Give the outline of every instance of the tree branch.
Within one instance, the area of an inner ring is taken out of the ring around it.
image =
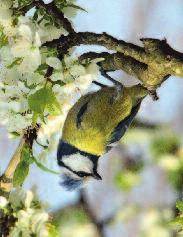
[[[9,163],[7,168],[3,175],[0,178],[0,196],[8,196],[8,195],[12,188],[12,181],[13,175],[16,169],[16,168],[20,161],[21,156],[21,152],[23,147],[25,143],[25,138],[21,138],[19,145],[16,150],[12,158]]]
[[[98,45],[106,47],[107,49],[116,51],[116,53],[110,55],[106,53],[99,54],[95,54],[96,57],[105,56],[106,63],[103,62],[103,66],[105,65],[106,70],[111,70],[121,69],[132,75],[136,76],[143,82],[144,86],[150,90],[154,90],[170,75],[183,76],[183,54],[178,52],[170,47],[165,40],[151,39],[141,39],[145,47],[141,47],[115,38],[105,33],[99,34],[94,33],[90,32],[81,32],[77,33],[72,33],[67,36],[62,36],[58,39],[46,43],[42,45],[48,47],[53,47],[57,48],[60,54],[66,54],[70,48],[84,44],[85,45]]]
[[[73,33],[72,33],[67,36],[63,36],[63,35],[58,39],[53,40],[49,42],[46,42],[43,46],[51,47],[55,47],[59,49],[63,54],[67,53],[70,48],[74,46],[78,46],[83,44],[86,45],[97,45],[106,47],[107,49],[117,51],[125,54],[126,55],[131,56],[136,59],[144,61],[146,56],[145,51],[142,47],[134,45],[135,44],[127,43],[123,40],[119,40],[111,36],[106,33],[98,34],[91,32],[81,32],[75,33],[77,32]]]
[[[19,145],[9,163],[4,173],[0,178],[0,196],[3,196],[8,197],[11,190],[13,188],[12,181],[14,173],[17,167],[20,162],[21,157],[21,153],[24,146],[26,144],[32,149],[33,142],[37,139],[37,134],[40,127],[38,124],[35,128],[30,127],[28,128],[27,129],[24,134],[20,141]]]

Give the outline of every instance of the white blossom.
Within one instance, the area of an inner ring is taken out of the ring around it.
[[[5,22],[10,20],[11,18],[12,11],[10,9],[11,5],[11,1],[7,0],[1,0],[0,5],[0,24],[2,24],[2,26]]]
[[[13,2],[9,0],[0,0],[0,31],[5,34],[8,40],[6,45],[0,48],[1,65],[0,68],[0,123],[6,125],[9,132],[16,132],[20,134],[29,126],[32,124],[33,112],[29,109],[28,97],[46,86],[46,79],[44,75],[47,71],[39,68],[44,68],[45,63],[54,69],[50,79],[52,86],[52,90],[58,101],[60,103],[61,111],[59,116],[51,116],[45,109],[43,116],[45,116],[45,120],[46,124],[44,125],[42,120],[38,116],[38,122],[45,127],[42,136],[47,137],[48,143],[48,147],[46,152],[44,146],[35,157],[41,156],[44,157],[48,156],[48,153],[55,149],[56,151],[57,142],[55,139],[53,143],[52,135],[57,134],[57,131],[61,129],[68,110],[72,105],[88,88],[93,80],[96,79],[98,69],[95,62],[91,62],[88,66],[84,66],[79,62],[77,58],[72,56],[73,50],[61,60],[57,58],[55,52],[49,49],[41,48],[41,44],[47,41],[58,38],[63,34],[67,33],[62,27],[58,28],[50,24],[45,25],[46,20],[41,21],[39,24],[33,20],[31,15],[18,17],[17,25],[13,24],[12,11],[10,8]],[[67,7],[62,10],[65,12],[69,11],[76,12],[76,9]],[[14,1],[14,2],[14,8],[19,3]],[[68,3],[74,3],[73,1]]]
[[[75,65],[77,64],[73,65],[70,69],[70,72],[73,77],[76,77],[85,75],[86,73],[85,67],[81,65]]]
[[[51,78],[52,81],[64,81],[64,76],[63,72],[56,72],[52,74],[50,78]]]
[[[0,50],[0,54],[1,60],[4,66],[8,66],[9,65],[13,62],[14,58],[13,54],[12,53],[11,48],[7,46],[3,46]]]
[[[8,203],[8,201],[5,197],[1,196],[0,197],[0,209],[5,208]]]
[[[55,57],[48,57],[46,60],[46,62],[47,64],[55,69],[60,70],[58,69],[62,69],[62,65],[59,59]]]
[[[9,236],[12,237],[18,236],[16,237],[23,236],[28,237],[32,235],[39,237],[45,236],[45,237],[49,236],[47,225],[49,218],[48,214],[44,209],[40,202],[36,199],[34,194],[30,190],[25,193],[20,190],[16,190],[18,191],[13,192],[10,197],[10,203],[13,208],[14,212],[14,215],[16,218],[15,226],[11,229]],[[36,203],[37,205],[34,204]]]
[[[47,41],[52,41],[50,40],[56,39],[60,37],[60,35],[64,34],[65,36],[66,32],[63,28],[60,28],[62,27],[58,28],[50,25],[45,27],[44,22],[44,20],[41,25],[40,25],[38,29],[38,33],[40,37],[42,43],[45,43]]]

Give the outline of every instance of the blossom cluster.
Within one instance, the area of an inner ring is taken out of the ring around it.
[[[51,233],[52,231],[56,232],[55,228],[50,222],[48,213],[45,211],[45,207],[41,204],[32,191],[28,191],[25,193],[21,190],[20,189],[15,191],[10,195],[9,201],[4,197],[0,196],[0,212],[4,213],[4,215],[12,216],[14,219],[14,223],[10,224],[13,226],[10,229],[9,237],[29,236],[46,237],[52,236]]]
[[[37,12],[35,18],[35,9],[29,10],[28,14],[20,14],[15,18],[15,12],[12,10],[17,7],[19,3],[27,1],[0,0],[0,5],[0,70],[0,124],[5,125],[10,133],[14,135],[21,135],[26,128],[36,123],[41,124],[43,128],[40,131],[38,138],[44,137],[46,141],[53,137],[56,131],[61,128],[66,113],[74,101],[85,92],[96,77],[98,72],[98,68],[95,62],[89,62],[85,64],[80,63],[73,51],[66,55],[61,59],[58,58],[58,52],[53,49],[42,47],[42,43],[58,38],[63,34],[67,34],[66,30],[61,27],[56,26],[49,21],[49,17],[45,15],[41,11]],[[65,7],[63,9],[67,17],[73,17],[77,8]],[[52,75],[48,78],[45,76],[49,66],[53,69]],[[59,125],[53,128],[50,134],[50,123]],[[70,0],[68,6],[75,6],[71,0]],[[60,2],[67,3],[67,1],[54,1],[58,4]],[[49,135],[44,133],[49,130]]]

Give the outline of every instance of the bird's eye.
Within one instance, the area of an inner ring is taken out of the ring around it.
[[[86,177],[90,175],[91,174],[85,173],[87,172],[79,171],[81,172],[77,172],[77,175],[80,177]]]

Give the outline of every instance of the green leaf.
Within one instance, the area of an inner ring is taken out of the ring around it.
[[[52,170],[46,167],[41,163],[37,161],[38,160],[33,157],[32,158],[33,160],[38,167],[42,170],[49,173],[58,175],[59,174],[61,173]]]
[[[52,115],[59,115],[61,111],[60,110],[60,106],[59,102],[58,102],[56,97],[53,92],[51,87],[50,87],[48,88],[47,89],[47,97],[48,95],[47,102],[47,108],[48,112]]]
[[[39,116],[36,112],[33,113],[32,122],[32,126],[35,127]]]
[[[13,176],[13,186],[16,187],[23,186],[21,185],[25,182],[24,181],[28,175],[29,173],[29,166],[30,164],[24,161],[21,161],[18,165]]]
[[[44,87],[37,91],[33,94],[28,97],[28,102],[30,109],[34,112],[36,116],[42,117],[45,110],[46,108],[50,115],[59,115],[60,113],[60,107],[59,102],[58,102],[56,97],[53,92],[51,87]],[[34,117],[35,119],[35,116]]]
[[[36,21],[37,21],[38,17],[39,17],[38,12],[38,10],[36,10],[33,16],[33,20]]]
[[[21,135],[17,132],[12,132],[10,133],[13,138],[16,138],[20,136]]]
[[[43,72],[45,72],[45,71],[48,67],[49,66],[45,63],[43,64],[42,64],[37,68],[36,72],[40,73],[42,75]],[[46,73],[44,73],[44,74],[45,74]]]
[[[29,164],[32,164],[33,162],[32,156],[32,152],[28,146],[29,145],[24,145],[24,146],[21,153],[21,161],[23,161]]]
[[[60,236],[58,230],[57,232],[56,226],[53,225],[49,223],[47,227],[48,228],[49,236],[50,237],[59,237]]]
[[[175,225],[179,225],[177,226],[183,225],[183,217],[176,217],[175,219],[170,222],[170,224]]]
[[[46,88],[43,88],[37,91],[33,94],[28,97],[28,103],[31,110],[38,114],[42,114],[44,112],[47,102],[47,93]]]
[[[31,90],[36,88],[38,86],[35,84],[29,85],[28,86],[27,81],[24,82],[25,87],[26,87]]]
[[[24,146],[21,153],[20,162],[17,167],[13,176],[13,186],[16,187],[21,186],[28,175],[29,173],[29,167],[33,162],[32,156],[32,152],[31,151],[27,145],[24,145]]]
[[[183,201],[179,200],[176,202],[176,206],[179,211],[183,212]]]
[[[71,7],[75,9],[80,10],[86,12],[87,12],[85,9],[77,5],[73,4],[68,4],[64,7]]]
[[[24,58],[16,58],[11,64],[6,67],[9,69],[10,69],[15,66],[18,65],[20,65],[22,63],[23,59]]]
[[[3,33],[2,29],[0,29],[0,48],[8,44],[8,37]]]

